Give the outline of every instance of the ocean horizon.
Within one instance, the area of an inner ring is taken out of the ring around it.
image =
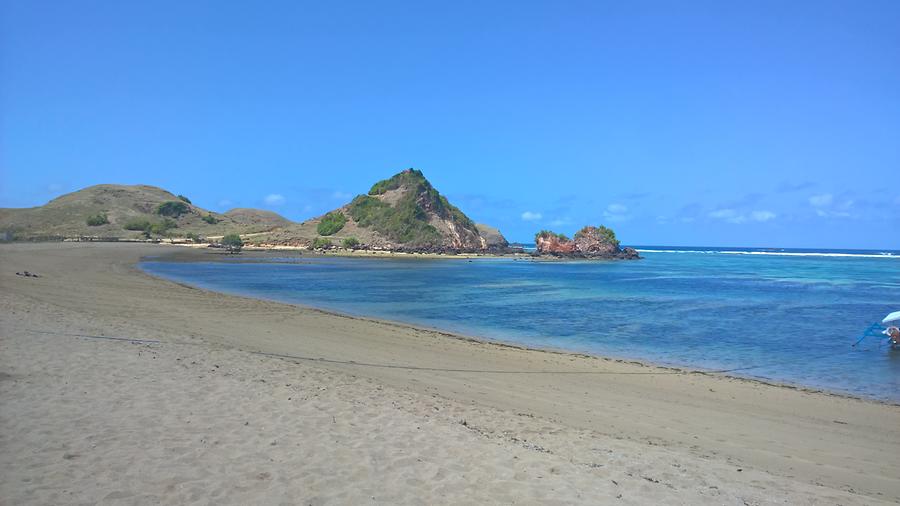
[[[162,262],[151,259],[140,264],[147,273],[207,289],[425,326],[506,343],[648,362],[659,365],[722,372],[738,376],[900,403],[900,354],[876,338],[851,346],[867,327],[900,308],[900,251],[887,250],[635,246],[645,258],[638,261],[531,261],[529,257],[457,259],[310,257],[235,259],[225,262]]]

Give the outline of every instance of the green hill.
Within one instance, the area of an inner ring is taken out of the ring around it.
[[[375,183],[366,195],[359,195],[347,204],[326,214],[297,225],[290,226],[259,238],[260,242],[283,244],[310,245],[315,241],[320,245],[339,245],[345,240],[357,240],[362,246],[374,248],[412,250],[455,250],[478,251],[506,248],[509,244],[495,228],[476,224],[435,189],[419,170],[407,169],[387,179]]]
[[[293,223],[278,215],[267,211],[238,209],[221,214],[206,210],[192,204],[187,197],[179,196],[160,188],[146,185],[119,185],[106,184],[93,186],[61,196],[42,206],[31,208],[0,208],[0,231],[5,232],[8,239],[27,240],[76,238],[123,239],[138,239],[150,237],[186,237],[189,233],[201,236],[217,236],[232,232],[241,233],[265,232]]]

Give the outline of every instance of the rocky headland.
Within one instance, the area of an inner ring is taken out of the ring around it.
[[[620,259],[631,260],[640,258],[637,251],[633,248],[629,247],[622,248],[613,230],[600,224],[600,227],[588,226],[584,227],[575,234],[574,239],[570,239],[563,234],[559,234],[548,230],[543,230],[535,235],[536,255],[542,256],[544,255],[568,258],[603,259]]]

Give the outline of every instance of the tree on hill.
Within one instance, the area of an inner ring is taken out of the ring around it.
[[[242,240],[239,235],[235,233],[231,233],[224,236],[220,242],[231,254],[240,252],[244,244]]]
[[[346,216],[341,211],[334,211],[326,214],[317,226],[317,231],[319,235],[328,236],[335,234],[343,228],[347,220]]]
[[[169,201],[159,204],[156,210],[156,213],[162,216],[166,216],[176,218],[188,212],[190,208],[185,202],[179,201]]]
[[[89,226],[101,226],[109,223],[108,216],[104,213],[98,213],[88,217],[86,220],[86,224]]]
[[[346,249],[356,249],[360,244],[359,240],[354,237],[347,237],[342,242],[342,246]]]

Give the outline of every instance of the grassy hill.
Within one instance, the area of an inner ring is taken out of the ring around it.
[[[289,220],[268,211],[237,209],[221,214],[206,210],[192,204],[187,197],[179,196],[160,188],[146,185],[117,185],[106,184],[93,186],[61,196],[40,207],[18,209],[12,208],[0,208],[0,231],[17,240],[31,240],[88,237],[108,239],[138,239],[150,237],[186,237],[189,233],[204,237],[222,235],[233,232],[240,233],[264,232],[292,224]]]
[[[505,248],[508,244],[498,230],[484,225],[477,225],[435,189],[419,170],[407,169],[387,179],[375,183],[366,195],[359,195],[347,204],[324,215],[253,239],[257,242],[308,246],[317,240],[319,245],[341,245],[345,240],[356,241],[362,246],[375,248],[417,250],[484,250]]]

